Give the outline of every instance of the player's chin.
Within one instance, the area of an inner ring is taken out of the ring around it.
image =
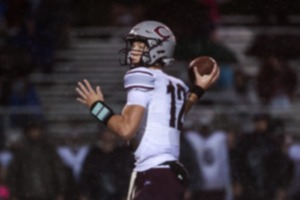
[[[138,64],[140,59],[138,58],[131,57],[131,59],[130,60],[132,64]]]

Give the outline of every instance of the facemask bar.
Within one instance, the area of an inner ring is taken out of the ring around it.
[[[129,64],[127,60],[127,57],[128,53],[127,48],[122,48],[124,49],[119,50],[118,55],[119,53],[119,62],[121,66],[128,66]]]
[[[150,56],[150,52],[151,52],[153,48],[157,47],[163,41],[160,41],[156,39],[140,37],[141,36],[129,36],[125,38],[125,44],[126,44],[125,48],[121,49],[119,52],[119,62],[121,66],[129,66],[134,67],[138,65],[139,66],[143,65],[144,66],[149,66],[153,64],[152,60]],[[141,59],[139,63],[133,65],[130,61],[130,57],[131,45],[132,41],[140,41],[145,42],[148,47],[148,51],[144,51],[141,56]]]

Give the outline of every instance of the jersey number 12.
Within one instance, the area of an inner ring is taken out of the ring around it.
[[[167,93],[170,94],[171,98],[170,120],[170,126],[179,130],[181,130],[182,126],[182,119],[184,112],[184,107],[186,98],[186,94],[185,90],[183,86],[179,84],[173,85],[174,84],[170,81],[167,87]],[[176,108],[176,102],[178,101],[183,101],[182,105],[179,111],[180,112],[177,112]]]

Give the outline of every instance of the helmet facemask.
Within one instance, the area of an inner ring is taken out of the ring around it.
[[[152,50],[158,46],[162,42],[155,39],[148,39],[137,37],[128,37],[125,39],[126,47],[122,49],[119,51],[120,57],[120,64],[123,65],[134,67],[141,66],[149,67],[158,64],[163,64],[158,61],[159,60],[156,61],[151,58],[156,57],[151,55]],[[133,63],[132,60],[132,54],[135,50],[132,49],[132,44],[135,42],[143,42],[145,45],[144,50],[141,50],[141,54],[139,62]]]

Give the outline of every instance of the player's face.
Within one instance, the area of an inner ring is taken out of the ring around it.
[[[148,48],[144,42],[138,41],[134,41],[132,44],[130,52],[130,56],[131,62],[135,64],[135,63],[139,63],[142,55],[144,53],[142,52],[148,51]]]

